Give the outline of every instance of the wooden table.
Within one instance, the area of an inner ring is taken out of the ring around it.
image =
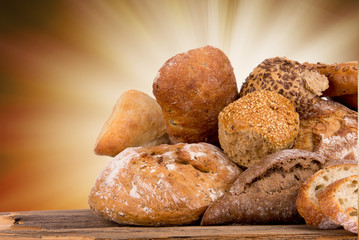
[[[140,227],[120,226],[115,223],[107,221],[93,214],[92,210],[86,209],[80,210],[37,211],[4,213],[0,213],[0,240],[13,239],[54,239],[59,240],[63,239],[76,240],[83,239],[87,240],[94,239],[171,239],[179,238],[184,239],[242,239],[246,238],[259,239],[358,239],[358,236],[342,229],[332,230],[318,230],[309,226],[303,225],[253,225],[241,226],[237,225],[227,226],[205,226],[155,227]]]

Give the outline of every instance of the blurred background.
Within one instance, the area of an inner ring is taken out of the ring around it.
[[[306,61],[331,63],[358,60],[359,52],[359,0],[243,0],[239,1],[217,0],[202,1],[178,0],[136,0],[132,1],[120,0],[30,0],[0,0],[0,211],[88,208],[87,197],[98,174],[111,158],[93,154],[94,143],[102,125],[109,115],[116,100],[125,91],[135,88],[152,96],[152,82],[163,63],[175,54],[207,45],[212,45],[223,50],[232,62],[239,86],[254,68],[265,58],[283,56],[302,62]]]

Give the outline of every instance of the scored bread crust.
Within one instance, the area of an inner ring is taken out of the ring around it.
[[[322,169],[317,172],[303,183],[299,189],[298,196],[296,202],[297,209],[299,213],[305,220],[306,224],[314,226],[320,229],[335,229],[341,226],[330,220],[330,218],[323,214],[321,209],[318,203],[317,194],[321,192],[327,186],[333,182],[342,178],[356,174],[358,171],[358,164],[341,164],[337,163],[336,165],[332,165]]]
[[[358,175],[353,175],[336,181],[327,186],[323,191],[318,194],[318,201],[323,213],[327,216],[334,222],[341,225],[347,230],[354,233],[358,233]],[[341,199],[341,191],[350,188],[348,191],[350,191],[351,195],[349,195],[346,193],[344,197],[349,198],[353,198],[352,203],[353,205],[346,208],[345,199]],[[353,216],[349,215],[354,212]]]
[[[206,143],[190,144],[179,143],[174,145],[161,145],[147,148],[143,147],[127,148],[110,161],[100,174],[91,190],[89,198],[89,205],[95,213],[107,219],[123,225],[162,226],[193,224],[198,221],[210,203],[227,191],[236,178],[243,171],[230,160],[219,148]]]
[[[266,59],[255,68],[246,79],[244,83],[242,84],[240,92],[240,98],[251,92],[261,90],[267,90],[276,92],[291,100],[300,116],[304,114],[307,110],[311,108],[323,91],[328,88],[328,79],[324,76],[311,68],[296,61],[291,60],[284,57],[277,57]]]
[[[229,191],[212,203],[210,205],[202,218],[201,225],[208,225],[231,224],[235,223],[242,224],[285,224],[302,223],[303,221],[297,211],[295,202],[298,192],[301,183],[321,168],[328,160],[320,155],[306,151],[294,149],[283,150],[267,156],[256,164],[249,167],[242,173],[232,185]]]
[[[358,113],[350,109],[339,103],[329,100],[319,99],[314,105],[300,120],[299,132],[294,145],[293,148],[315,152],[332,159],[354,159],[358,160],[359,156],[357,151],[358,137]]]
[[[323,96],[327,96],[331,97],[352,94],[357,94],[358,90],[358,64],[357,60],[352,62],[339,63],[331,64],[327,64],[319,62],[315,64],[311,63],[303,63],[307,66],[312,68],[327,77],[329,81],[329,88],[323,92]]]

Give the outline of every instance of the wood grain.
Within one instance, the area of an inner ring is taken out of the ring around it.
[[[139,227],[121,226],[115,223],[107,221],[93,214],[92,210],[86,209],[80,210],[37,211],[5,213],[0,213],[0,239],[70,239],[83,239],[87,240],[98,239],[175,239],[179,238],[186,239],[358,239],[358,236],[342,229],[332,230],[320,230],[304,225],[250,225],[242,226],[238,225],[226,226],[190,226],[168,227]]]

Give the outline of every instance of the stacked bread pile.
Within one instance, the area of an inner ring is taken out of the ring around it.
[[[89,205],[98,215],[121,224],[152,226],[182,225],[200,223],[204,225],[233,224],[285,224],[306,222],[319,228],[329,228],[343,226],[350,231],[357,232],[357,176],[353,174],[357,169],[357,142],[358,116],[356,112],[337,102],[319,97],[339,87],[333,81],[357,78],[357,65],[331,65],[302,63],[281,57],[269,58],[260,63],[246,79],[239,92],[232,66],[227,56],[217,48],[207,46],[179,54],[166,61],[159,71],[153,83],[154,98],[135,90],[128,91],[120,97],[99,135],[95,147],[95,153],[114,157],[99,175],[89,197]],[[324,220],[312,221],[312,211],[319,212]],[[346,94],[358,94],[347,90],[341,90]]]

